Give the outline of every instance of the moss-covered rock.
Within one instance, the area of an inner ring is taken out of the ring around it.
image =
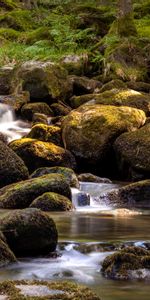
[[[44,254],[48,254],[56,249],[57,241],[57,230],[54,221],[50,217],[39,210],[31,208],[28,208],[23,210],[19,210],[15,212],[10,212],[0,220],[0,224],[2,232],[4,232],[8,243],[11,249],[16,255],[23,256],[28,256]]]
[[[100,299],[93,291],[86,287],[82,286],[70,281],[55,281],[57,282],[49,281],[29,281],[22,280],[18,281],[4,281],[0,283],[0,293],[3,295],[8,295],[9,299],[10,300],[26,300],[30,299],[43,300],[77,300],[81,300],[83,299],[83,295],[88,300],[100,300]],[[31,296],[31,291],[32,289],[32,295],[35,296]],[[35,290],[35,294],[34,295],[34,290]]]
[[[19,86],[21,85],[23,90],[28,91],[30,94],[31,99],[35,101],[40,100],[45,100],[45,99],[51,103],[57,100],[64,100],[68,98],[72,93],[72,86],[67,74],[66,70],[54,63],[47,61],[48,62],[33,61],[29,61],[22,64],[22,65],[15,69],[15,72],[13,86]]]
[[[150,124],[148,124],[137,130],[135,132],[125,133],[118,137],[114,144],[114,147],[118,163],[118,166],[120,170],[121,174],[124,179],[133,180],[137,180],[142,179],[149,178],[150,174]]]
[[[3,267],[9,264],[10,263],[16,262],[17,260],[15,256],[11,250],[10,249],[6,242],[5,238],[3,236],[2,240],[0,237],[0,267]],[[1,233],[0,235],[2,235]]]
[[[106,171],[108,165],[111,170],[110,158],[111,160],[113,153],[112,149],[112,145],[115,140],[121,133],[134,130],[144,124],[146,119],[145,115],[143,111],[128,107],[121,107],[98,105],[84,105],[76,110],[72,111],[69,115],[64,118],[62,125],[62,134],[65,147],[73,153],[77,159],[79,163],[78,165],[79,167],[83,166],[83,171],[91,171],[88,166],[94,166],[97,170],[101,171],[102,165]],[[108,174],[102,175],[109,176]],[[114,156],[113,159],[114,162]]]
[[[104,93],[96,94],[90,94],[79,96],[75,96],[70,98],[70,104],[72,108],[76,108],[80,106],[85,103],[90,104],[97,104],[106,105],[121,106],[136,107],[134,108],[142,109],[146,114],[148,117],[150,114],[150,98],[149,94],[148,94],[130,89],[117,89],[114,88],[114,89],[102,92]]]
[[[79,55],[75,54],[71,54],[67,55],[62,58],[61,57],[60,63],[64,69],[65,68],[67,70],[68,74],[73,75],[82,76],[88,73],[89,65],[88,66],[89,58],[87,53]]]
[[[43,167],[45,168],[40,168],[36,170],[29,176],[32,178],[34,178],[39,177],[44,175],[53,173],[60,174],[64,176],[68,184],[72,187],[79,188],[79,184],[78,179],[75,173],[72,169],[63,167],[53,167],[49,168],[47,167]]]
[[[112,181],[107,178],[102,178],[93,174],[89,173],[85,173],[78,175],[78,180],[82,182],[88,182],[103,183],[112,183]]]
[[[68,211],[73,209],[73,207],[71,201],[67,198],[62,195],[55,193],[47,192],[35,199],[30,205],[30,207],[34,208],[38,208],[42,210],[43,211]]]
[[[131,209],[140,208],[149,208],[150,206],[150,200],[149,196],[150,190],[150,180],[148,179],[149,180],[144,180],[129,184],[125,186],[118,189],[114,190],[110,192],[106,195],[104,197],[109,203],[115,207],[127,208]]]
[[[41,102],[34,102],[36,103],[32,103],[26,104],[22,107],[21,112],[22,117],[30,121],[32,121],[33,117],[33,116],[35,113],[39,113],[44,114],[49,116],[53,116],[53,113],[49,106],[45,103]]]
[[[32,124],[35,125],[39,123],[42,124],[48,125],[48,117],[44,114],[38,113],[34,113],[32,119]]]
[[[29,175],[28,170],[23,161],[16,153],[5,144],[1,141],[0,142],[0,150],[1,148],[0,155],[0,188],[11,183],[17,182],[21,180],[27,179]]]
[[[129,89],[133,89],[133,90],[146,93],[150,93],[150,83],[142,82],[141,81],[139,82],[130,81],[126,83],[126,84]]]
[[[144,249],[139,247],[127,247],[105,258],[105,259],[102,264],[102,273],[105,277],[113,279],[120,279],[125,280],[130,279],[134,279],[134,278],[131,271],[135,270],[144,269],[150,269],[150,251]]]
[[[71,110],[71,108],[67,105],[62,104],[64,103],[54,103],[50,106],[54,114],[54,116],[63,116],[68,115]]]
[[[38,125],[34,125],[31,130],[26,137],[29,138],[40,140],[46,142],[50,142],[56,144],[54,145],[62,146],[61,130],[60,127],[51,125],[37,124]]]
[[[71,153],[70,151],[64,149],[64,148],[57,146],[54,144],[49,142],[45,142],[34,139],[28,138],[21,138],[23,139],[16,140],[10,143],[10,148],[13,150],[22,158],[29,170],[29,172],[32,172],[38,168],[43,167],[48,167],[61,166],[65,167],[72,168],[74,169],[76,165],[74,157]]]
[[[16,184],[12,184],[8,186],[1,188],[0,193],[0,208],[19,209],[28,207],[34,199],[46,192],[52,192],[60,194],[70,199],[71,199],[71,191],[69,185],[63,176],[59,174],[47,174],[49,175],[42,176],[38,178],[35,178],[24,181],[22,181]]]
[[[102,93],[109,90],[116,89],[125,89],[126,87],[126,83],[121,80],[117,79],[113,79],[115,80],[112,80],[104,84],[101,88],[99,92]]]

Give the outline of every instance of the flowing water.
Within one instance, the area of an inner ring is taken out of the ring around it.
[[[19,259],[19,262],[0,269],[0,280],[9,279],[23,279],[66,280],[72,280],[86,285],[93,289],[103,300],[150,300],[150,276],[144,269],[139,279],[128,281],[122,281],[105,279],[100,273],[101,263],[105,257],[125,245],[138,245],[143,247],[148,246],[150,249],[150,238],[149,234],[150,228],[149,222],[150,218],[150,211],[141,211],[117,210],[112,208],[109,203],[103,202],[100,198],[101,195],[113,189],[118,188],[121,184],[109,184],[81,183],[80,187],[80,191],[76,189],[72,189],[73,199],[73,203],[76,208],[73,212],[57,213],[48,213],[52,216],[56,223],[59,235],[59,241],[57,249],[58,256],[52,257],[27,258]],[[9,137],[10,141],[15,138],[22,136],[22,128],[14,118],[12,111],[7,107],[2,113],[2,106],[0,106],[0,130]],[[0,210],[0,218],[4,215],[6,211]],[[25,131],[29,129],[24,126]],[[18,125],[19,129],[15,129]]]

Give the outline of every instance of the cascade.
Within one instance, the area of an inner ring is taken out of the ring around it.
[[[29,129],[29,124],[21,120],[17,119],[16,120],[15,113],[12,108],[8,105],[1,103],[0,104],[0,131],[6,138],[8,142],[9,142],[13,140],[21,138],[23,136],[29,132],[30,128]]]

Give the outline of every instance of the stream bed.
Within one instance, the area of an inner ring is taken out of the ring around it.
[[[96,184],[82,183],[80,189],[86,193],[90,194],[90,205],[84,206],[77,206],[73,212],[57,213],[49,213],[53,218],[56,223],[58,231],[59,239],[57,250],[59,256],[50,257],[28,258],[20,259],[18,263],[13,264],[5,268],[0,268],[0,280],[9,279],[22,279],[57,280],[72,280],[90,287],[100,296],[102,300],[149,300],[150,290],[150,280],[146,278],[146,274],[142,273],[142,278],[136,280],[128,281],[110,280],[103,277],[100,271],[102,262],[106,256],[125,246],[132,245],[141,246],[150,245],[149,228],[150,211],[139,211],[132,214],[116,214],[117,211],[106,205],[99,203],[95,196],[99,195],[100,191],[104,192],[113,188],[118,187],[118,185],[106,184]],[[77,195],[77,191],[73,190],[73,198],[77,205],[75,194]],[[1,216],[6,212],[1,209],[0,214]]]

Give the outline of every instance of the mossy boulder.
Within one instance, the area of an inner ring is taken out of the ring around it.
[[[79,55],[77,54],[71,54],[67,55],[62,58],[61,57],[60,64],[61,66],[66,69],[69,75],[73,75],[82,76],[88,73],[90,68],[88,63],[89,61],[88,53],[87,55],[86,53],[84,54],[84,53]]]
[[[150,190],[150,180],[148,179],[149,180],[144,180],[129,184],[118,189],[116,189],[108,193],[104,197],[106,200],[108,204],[109,202],[112,206],[122,208],[127,208],[131,209],[140,208],[150,208],[150,200],[149,196]]]
[[[29,138],[40,140],[46,142],[50,142],[55,144],[56,145],[61,146],[63,145],[61,135],[61,131],[60,127],[51,125],[37,124],[38,125],[34,125],[31,130],[26,137]]]
[[[122,279],[120,280],[134,279],[134,275],[133,275],[132,271],[143,269],[150,269],[150,251],[147,250],[139,247],[127,247],[105,258],[105,259],[102,264],[102,274],[106,277],[112,279]]]
[[[17,261],[17,260],[15,256],[11,250],[10,249],[3,235],[2,234],[1,232],[0,234],[0,267],[3,267],[9,264],[9,263],[13,263]],[[2,235],[2,240],[1,238]]]
[[[112,148],[112,144],[121,133],[128,131],[132,131],[136,129],[144,124],[146,120],[145,114],[143,111],[128,107],[121,107],[98,105],[85,105],[73,111],[67,116],[64,119],[62,123],[62,134],[65,147],[72,152],[75,156],[77,160],[79,167],[83,168],[84,172],[91,171],[90,166],[97,170],[101,171],[105,165],[105,171],[108,165],[110,170],[111,168],[110,160],[114,162],[114,158]],[[105,174],[104,176],[109,176],[109,174]]]
[[[134,180],[134,181],[142,179],[150,178],[150,124],[147,124],[141,128],[135,131],[136,132],[125,133],[118,137],[114,144],[114,147],[117,159],[118,165],[122,178],[129,180]]]
[[[31,208],[37,208],[42,210],[43,211],[68,211],[73,209],[73,207],[71,201],[67,198],[62,195],[56,193],[48,192],[40,196],[35,199],[30,205]]]
[[[57,241],[57,230],[54,221],[47,215],[37,209],[32,208],[28,208],[23,210],[19,210],[15,212],[10,212],[0,220],[0,224],[2,232],[4,232],[8,243],[12,251],[18,256],[28,256],[46,254],[50,253],[56,249]]]
[[[50,106],[54,114],[54,116],[63,116],[68,115],[71,110],[71,109],[68,105],[61,103],[54,103]]]
[[[17,182],[21,180],[27,179],[29,175],[28,170],[23,161],[19,156],[2,141],[0,141],[0,150],[1,148],[0,155],[0,188],[4,186],[12,183]]]
[[[48,105],[49,104],[47,104],[43,102],[34,102],[36,103],[31,103],[23,105],[22,110],[21,108],[21,113],[22,117],[30,121],[32,121],[33,117],[33,116],[35,113],[39,113],[44,114],[49,116],[53,116],[53,112],[52,111]]]
[[[118,89],[114,88],[114,89],[106,91],[102,93],[96,94],[91,94],[71,97],[70,102],[71,107],[73,108],[77,108],[83,104],[85,103],[90,104],[112,105],[115,106],[125,106],[132,107],[140,109],[142,109],[146,114],[148,117],[150,114],[150,95],[145,93],[129,89]]]
[[[146,93],[150,93],[150,83],[139,81],[141,82],[139,82],[130,81],[126,83],[127,87],[130,89],[136,90],[137,91]]]
[[[49,142],[45,142],[34,139],[28,138],[21,138],[23,139],[16,140],[10,143],[10,148],[13,150],[22,158],[29,170],[29,172],[32,172],[38,168],[43,167],[48,167],[61,166],[65,167],[72,168],[74,169],[76,165],[74,156],[72,155],[70,151],[64,149],[64,148],[57,146],[54,144]]]
[[[83,295],[88,300],[100,300],[100,299],[93,291],[86,287],[77,284],[71,281],[55,281],[57,282],[49,281],[38,281],[34,280],[34,281],[29,280],[31,281],[19,280],[21,281],[4,281],[0,283],[0,294],[5,296],[5,295],[9,297],[9,300],[26,300],[30,299],[43,300],[49,299],[54,300],[81,300],[83,299]]]
[[[22,65],[15,69],[15,73],[14,78],[13,85],[17,86],[24,90],[29,92],[31,99],[35,101],[39,100],[43,101],[46,100],[50,103],[54,102],[58,100],[64,100],[68,98],[72,93],[72,86],[67,74],[66,70],[56,64],[52,62],[29,61],[22,64]]]
[[[0,96],[0,102],[1,102],[12,107],[16,113],[20,112],[21,107],[25,104],[29,102],[29,96],[28,92],[23,92],[20,94],[4,95]]]
[[[64,176],[68,184],[72,187],[79,188],[79,184],[78,179],[75,173],[72,169],[63,167],[54,167],[48,168],[50,167],[43,167],[45,168],[40,168],[34,171],[30,176],[32,178],[34,178],[39,177],[44,175],[53,173],[60,174]]]
[[[71,199],[71,191],[69,185],[63,176],[59,174],[49,174],[40,177],[31,179],[14,184],[9,185],[0,189],[0,208],[16,209],[27,208],[31,203],[34,199],[46,192],[52,192],[60,194],[70,199]]]

